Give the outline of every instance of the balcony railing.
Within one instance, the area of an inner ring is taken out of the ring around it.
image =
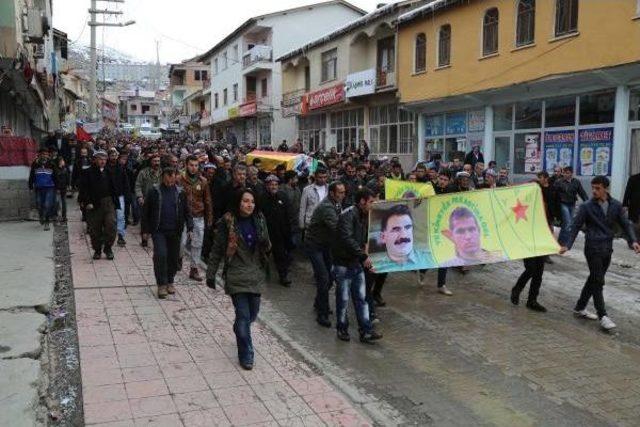
[[[272,49],[270,46],[260,45],[256,45],[247,52],[243,57],[243,68],[246,68],[256,63],[261,62],[271,62],[273,58],[272,53]]]

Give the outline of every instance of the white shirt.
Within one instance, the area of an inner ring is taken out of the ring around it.
[[[321,201],[326,197],[328,192],[328,188],[326,185],[322,186],[317,186],[319,185],[314,184],[314,186],[319,195],[319,200]]]

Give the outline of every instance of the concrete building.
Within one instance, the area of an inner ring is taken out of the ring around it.
[[[154,91],[136,89],[121,92],[119,97],[120,107],[120,120],[131,124],[137,127],[147,123],[154,127],[160,126],[160,119],[162,115],[161,110],[161,102],[156,97],[156,92]]]
[[[211,94],[211,105],[212,137],[240,143],[264,145],[275,145],[284,139],[290,140],[295,138],[295,118],[283,115],[280,104],[282,93],[281,64],[274,59],[363,15],[364,11],[343,0],[334,0],[262,15],[249,19],[207,52],[198,58],[210,66],[212,81],[211,87],[203,92]]]
[[[594,174],[611,176],[613,196],[621,197],[627,177],[640,169],[640,43],[640,3],[635,0],[588,1],[570,0],[518,1],[470,0],[462,2],[438,1],[398,17],[399,87],[403,106],[420,115],[416,159],[426,159],[436,155],[448,160],[475,145],[481,145],[486,160],[496,160],[498,165],[509,167],[518,180],[528,180],[538,169],[552,170],[555,165],[571,165],[585,185]]]
[[[374,11],[353,21],[339,29],[283,55],[278,60],[282,65],[282,81],[283,89],[282,104],[284,114],[296,117],[297,126],[296,133],[307,150],[328,150],[335,147],[339,153],[356,147],[361,140],[369,141],[371,152],[379,156],[387,155],[398,156],[407,167],[413,161],[416,137],[415,116],[400,107],[396,86],[397,66],[395,22],[400,15],[427,2],[414,0],[382,5]]]
[[[179,64],[171,64],[169,68],[169,91],[171,99],[171,106],[181,109],[184,99],[195,92],[206,88],[210,83],[210,79],[209,66],[193,59],[189,59]]]

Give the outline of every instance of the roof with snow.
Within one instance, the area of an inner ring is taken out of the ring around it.
[[[432,2],[434,0],[399,0],[380,7],[369,13],[329,33],[324,36],[281,56],[277,61],[283,61],[297,56],[310,49],[327,43],[358,28],[362,27],[382,18],[386,17],[395,13],[403,7],[410,7],[416,4]]]
[[[420,7],[414,9],[399,16],[397,21],[398,25],[401,25],[428,15],[430,15],[437,11],[462,3],[462,0],[434,0]]]
[[[278,15],[291,13],[304,10],[311,8],[336,4],[342,5],[359,13],[365,15],[366,11],[356,6],[345,0],[331,0],[297,7],[261,15],[250,18],[223,39],[212,48],[203,54],[191,59],[202,62],[205,61],[229,42],[239,35],[248,28],[260,20],[266,18]]]

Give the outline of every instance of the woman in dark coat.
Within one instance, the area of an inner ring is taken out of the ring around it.
[[[243,369],[252,370],[254,362],[254,352],[250,330],[251,324],[256,320],[260,306],[260,301],[266,279],[268,260],[271,245],[264,216],[256,208],[256,197],[252,190],[242,189],[236,194],[232,209],[219,220],[212,249],[209,257],[207,273],[207,286],[215,289],[215,278],[221,263],[225,293],[231,297],[235,308],[235,319],[233,328],[237,342],[239,362]]]

